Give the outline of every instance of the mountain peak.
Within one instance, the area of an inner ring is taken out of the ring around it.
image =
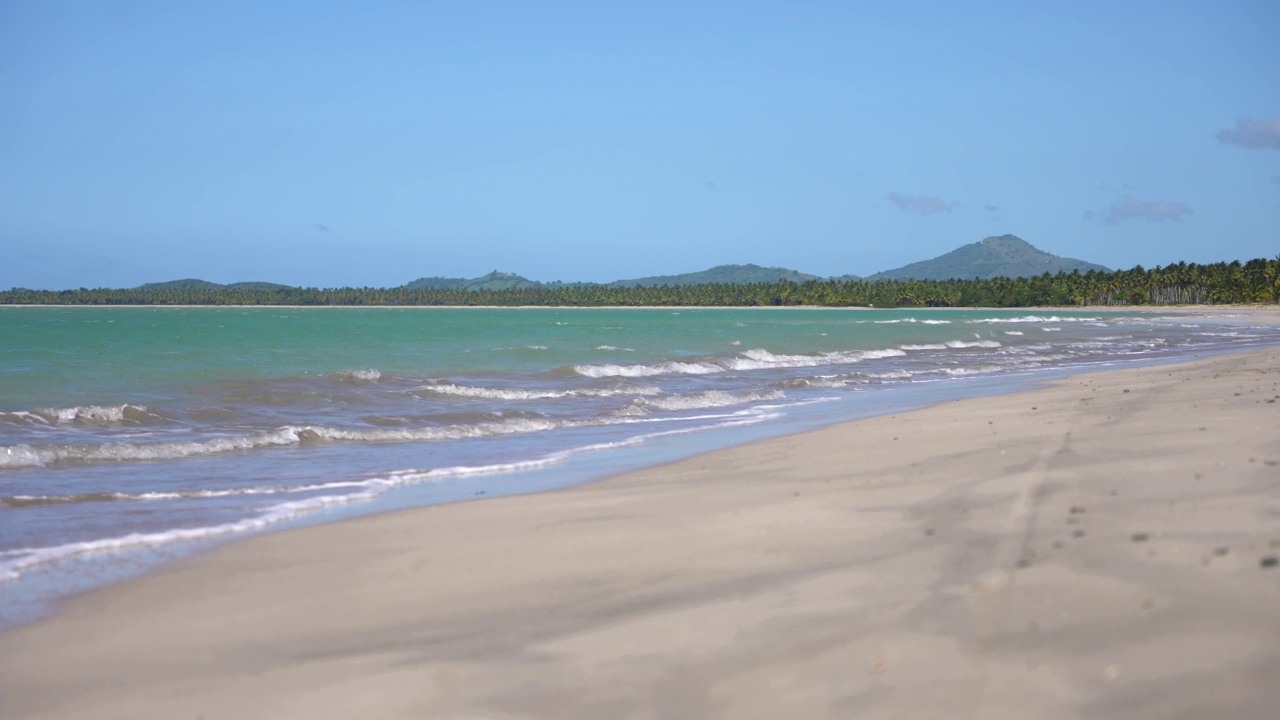
[[[466,290],[492,290],[523,289],[540,287],[542,283],[525,278],[517,274],[494,270],[489,273],[480,277],[471,279],[461,278],[431,277],[420,278],[402,286],[410,290],[428,289],[445,290],[461,289]]]
[[[1108,271],[1105,267],[1077,259],[1065,258],[1041,250],[1015,235],[989,236],[980,241],[963,246],[941,256],[872,275],[868,280],[873,281],[891,279],[945,280],[955,278],[1029,277],[1050,273],[1093,270]]]
[[[764,267],[754,264],[726,264],[716,266],[704,271],[674,275],[642,277],[615,281],[611,285],[625,287],[669,285],[726,284],[774,283],[783,280],[800,283],[819,278],[817,276],[779,267]]]

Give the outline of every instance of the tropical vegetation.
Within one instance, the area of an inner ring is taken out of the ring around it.
[[[12,290],[0,292],[0,304],[69,305],[283,305],[306,306],[782,306],[969,307],[1081,306],[1252,303],[1280,303],[1280,258],[1202,264],[1180,263],[1149,269],[1138,266],[1128,270],[1044,273],[1035,277],[935,280],[858,280],[836,279],[747,283],[662,284],[632,287],[588,284],[558,284],[500,289],[432,288],[305,288],[249,283],[210,287],[194,284],[164,283],[130,289]]]

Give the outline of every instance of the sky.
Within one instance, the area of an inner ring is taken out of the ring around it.
[[[1280,7],[1277,2],[1008,2],[640,2],[322,2],[244,2],[11,0],[0,4],[0,288],[126,287],[184,277],[226,282],[259,280],[306,286],[395,286],[426,276],[475,277],[496,269],[544,281],[597,281],[695,271],[733,262],[785,267],[819,275],[868,274],[929,258],[991,235],[1014,234],[1047,251],[1119,268],[1277,256],[1280,246]]]

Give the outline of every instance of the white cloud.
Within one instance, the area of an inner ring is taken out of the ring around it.
[[[897,192],[890,192],[888,197],[897,207],[905,211],[922,216],[950,213],[954,205],[936,197],[922,195],[918,196],[903,195]]]
[[[1280,117],[1272,117],[1256,121],[1244,118],[1237,119],[1235,128],[1221,130],[1216,135],[1217,139],[1222,143],[1238,145],[1250,149],[1269,149],[1280,150]]]
[[[1113,225],[1134,218],[1141,218],[1151,222],[1160,222],[1167,221],[1180,222],[1184,217],[1193,213],[1189,205],[1184,202],[1170,201],[1147,201],[1139,200],[1126,194],[1122,199],[1114,203],[1102,214],[1090,211],[1084,214],[1084,218],[1092,222],[1100,222]]]

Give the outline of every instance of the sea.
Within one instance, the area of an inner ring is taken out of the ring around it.
[[[1280,344],[1280,327],[1253,323],[1248,316],[1081,311],[974,310],[593,308],[0,307],[0,630],[47,615],[66,596],[144,573],[217,544],[254,534],[371,513],[566,487],[736,444],[949,400],[1023,389],[1075,372],[1161,362]]]

